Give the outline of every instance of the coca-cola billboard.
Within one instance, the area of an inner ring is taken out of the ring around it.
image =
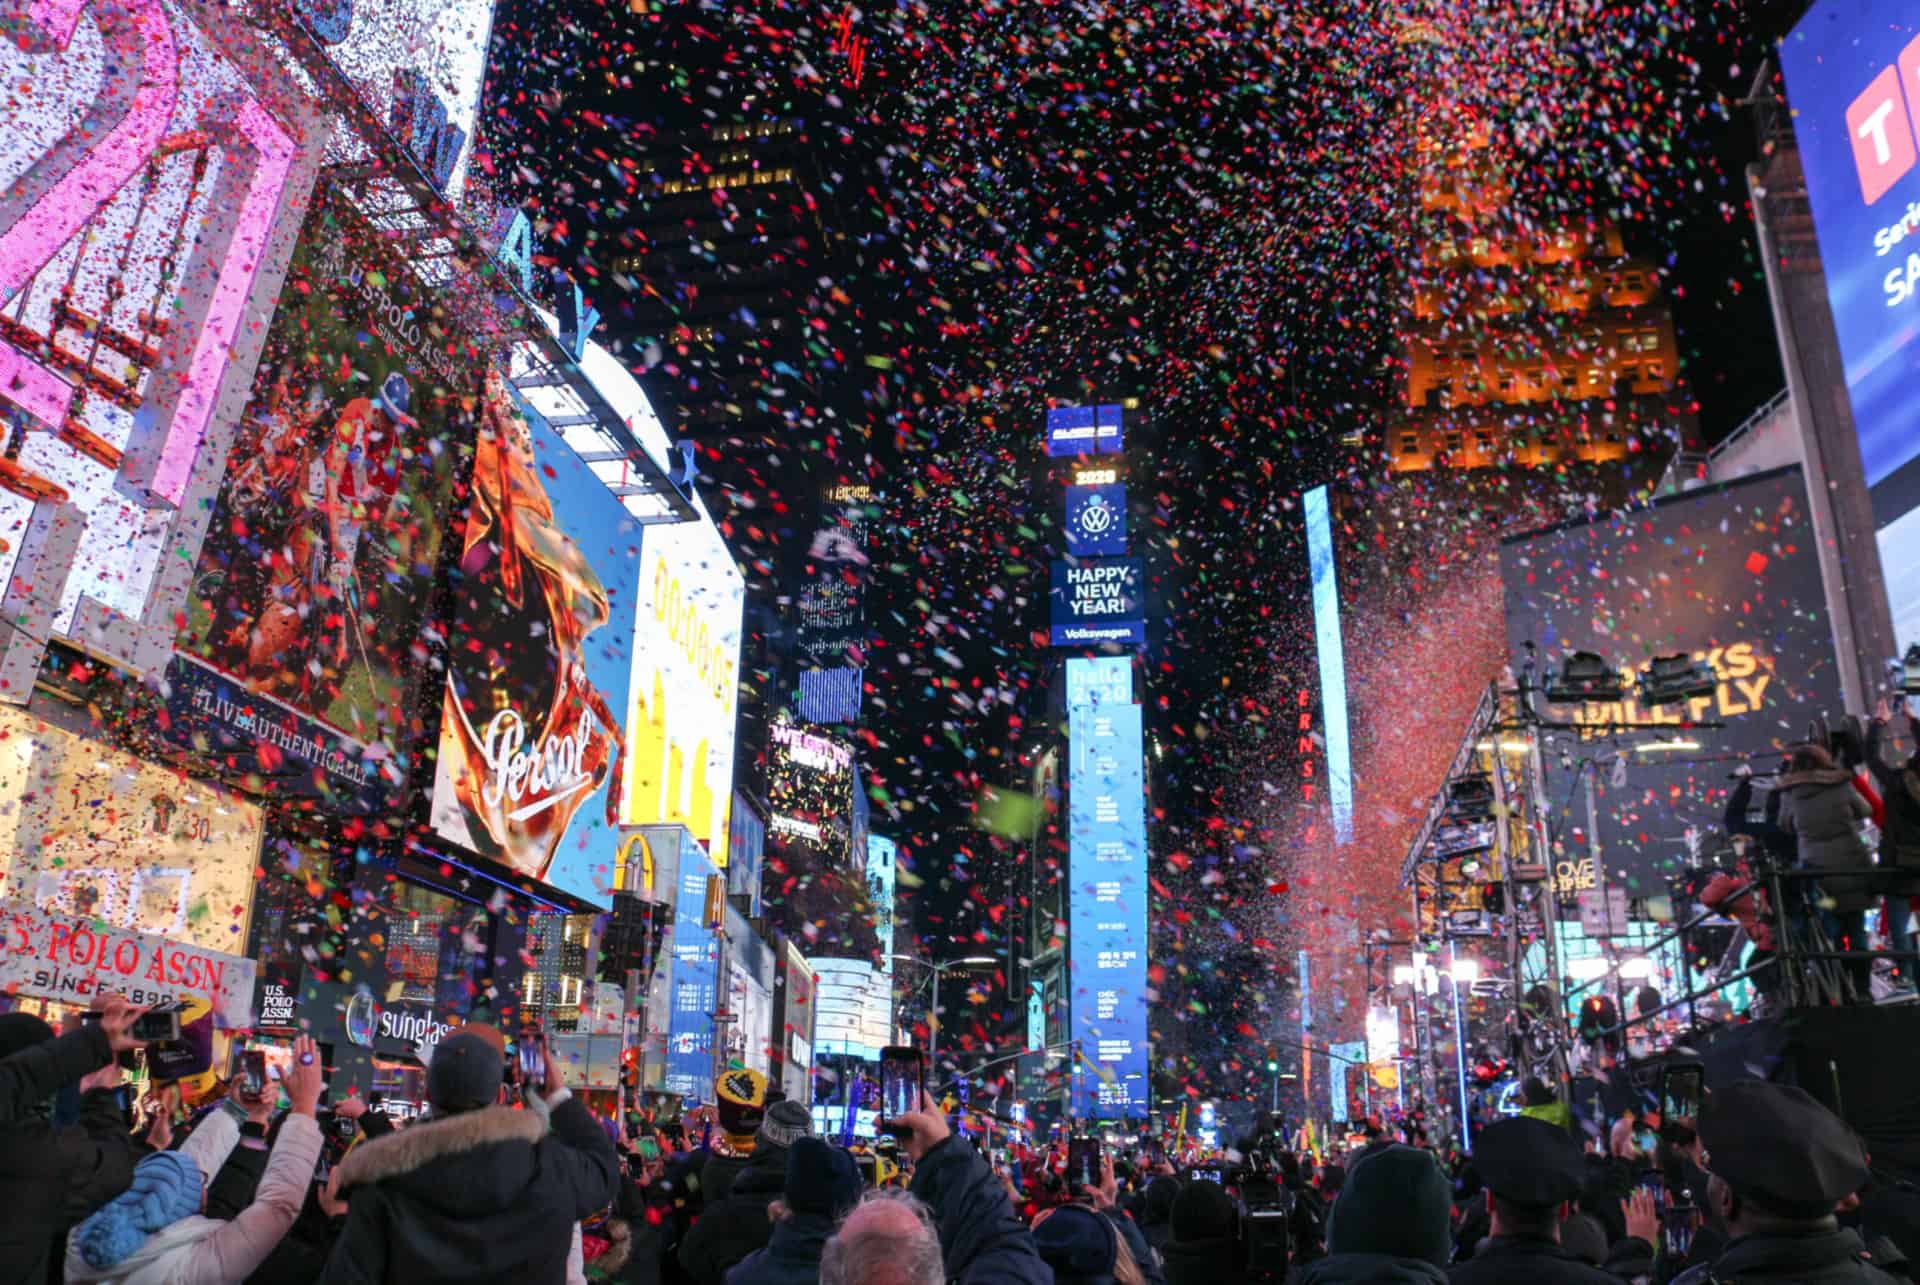
[[[517,872],[602,904],[610,896],[612,854],[617,850],[621,777],[642,529],[604,484],[546,421],[490,373],[486,384],[469,511],[459,552],[430,824],[440,837]]]

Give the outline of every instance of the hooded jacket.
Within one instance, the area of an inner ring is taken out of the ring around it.
[[[1443,1285],[1449,1278],[1444,1270],[1424,1260],[1365,1253],[1346,1253],[1326,1256],[1311,1264],[1300,1278],[1302,1285],[1417,1285]]]
[[[1895,1285],[1903,1279],[1872,1265],[1871,1258],[1856,1232],[1841,1229],[1831,1232],[1797,1236],[1793,1235],[1744,1236],[1731,1241],[1713,1263],[1697,1266],[1676,1277],[1674,1285],[1707,1285],[1714,1281],[1765,1282],[1798,1285]]]
[[[1167,1285],[1243,1285],[1247,1280],[1245,1244],[1232,1236],[1187,1240],[1168,1240],[1161,1250],[1162,1269]]]
[[[1866,870],[1870,868],[1869,852],[1860,834],[1860,824],[1871,816],[1871,808],[1856,789],[1851,774],[1839,767],[1790,773],[1780,777],[1778,788],[1784,795],[1780,813],[1780,826],[1797,841],[1797,864],[1806,869],[1827,871]],[[1867,908],[1872,900],[1866,879],[1824,878],[1819,885],[1839,913],[1857,912]]]
[[[705,1204],[678,1247],[678,1261],[690,1279],[702,1285],[721,1285],[731,1267],[769,1242],[773,1229],[767,1206],[784,1193],[788,1148],[761,1143],[743,1160],[715,1155],[703,1167],[702,1186]]]
[[[423,1122],[357,1146],[339,1166],[339,1191],[351,1201],[346,1224],[320,1278],[321,1282],[468,1283],[472,1285],[556,1285],[565,1279],[575,1223],[613,1202],[619,1177],[617,1151],[583,1105],[567,1094],[553,1104],[550,1128],[536,1113],[495,1106]]]
[[[227,1220],[196,1215],[176,1221],[152,1233],[129,1257],[107,1267],[93,1268],[82,1257],[77,1244],[68,1244],[64,1279],[77,1285],[224,1285],[245,1279],[262,1264],[291,1227],[302,1206],[324,1140],[313,1116],[290,1114],[283,1123],[251,1203]],[[216,1173],[239,1136],[237,1126],[224,1114],[203,1123],[181,1150],[194,1153],[203,1173]]]
[[[31,1044],[0,1059],[0,1211],[0,1283],[27,1282],[40,1285],[59,1261],[58,1242],[75,1223],[128,1187],[139,1152],[112,1092],[98,1090],[82,1095],[79,1123],[61,1128],[51,1122],[51,1101],[57,1092],[110,1063],[114,1055],[106,1033],[95,1022],[69,1034]]]

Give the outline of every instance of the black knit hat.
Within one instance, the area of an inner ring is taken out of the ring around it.
[[[784,1195],[785,1205],[797,1212],[814,1213],[836,1220],[858,1203],[864,1188],[858,1167],[849,1153],[812,1136],[801,1136],[788,1147]]]
[[[1230,1238],[1237,1236],[1239,1215],[1237,1207],[1221,1185],[1210,1180],[1201,1179],[1188,1183],[1174,1200],[1169,1221],[1174,1241],[1183,1242]]]
[[[465,1031],[456,1031],[439,1040],[433,1050],[427,1071],[427,1093],[430,1104],[442,1114],[476,1109],[495,1104],[504,1076],[504,1059],[499,1049],[480,1035]]]
[[[1328,1254],[1372,1254],[1423,1261],[1444,1268],[1451,1254],[1451,1187],[1432,1155],[1426,1151],[1395,1144],[1361,1157],[1348,1171],[1340,1193],[1329,1214],[1326,1239]]]

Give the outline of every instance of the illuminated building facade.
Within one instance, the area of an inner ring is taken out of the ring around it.
[[[1516,216],[1510,205],[1513,193],[1481,130],[1471,126],[1432,127],[1436,112],[1420,128],[1417,197],[1422,233],[1404,333],[1404,404],[1385,426],[1388,468],[1395,472],[1583,462],[1606,465],[1647,449],[1664,458],[1674,437],[1692,437],[1692,415],[1676,403],[1678,353],[1671,315],[1663,303],[1658,267],[1629,253],[1617,226],[1601,218],[1534,223]]]

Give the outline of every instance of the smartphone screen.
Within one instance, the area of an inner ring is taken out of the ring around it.
[[[635,1139],[635,1149],[642,1159],[649,1162],[659,1159],[661,1154],[659,1144],[655,1138],[643,1135]]]
[[[881,1116],[886,1119],[896,1119],[907,1113],[920,1110],[924,1081],[924,1061],[919,1049],[905,1046],[887,1046],[881,1052]]]
[[[541,1047],[536,1037],[530,1034],[522,1036],[517,1045],[517,1058],[523,1084],[536,1085],[543,1083],[546,1077],[546,1067]]]
[[[1070,1187],[1095,1187],[1099,1184],[1101,1144],[1099,1138],[1089,1135],[1075,1135],[1069,1142],[1067,1178]]]
[[[1678,1206],[1661,1212],[1661,1219],[1664,1256],[1671,1262],[1682,1262],[1689,1253],[1698,1221],[1696,1209],[1691,1206]]]
[[[1681,1121],[1692,1122],[1698,1120],[1704,1080],[1704,1069],[1701,1065],[1667,1065],[1662,1071],[1661,1106],[1663,1121]]]
[[[1647,1191],[1653,1196],[1657,1207],[1664,1203],[1665,1183],[1664,1175],[1659,1170],[1647,1170],[1636,1176],[1635,1185],[1637,1189]]]
[[[258,1049],[243,1050],[240,1083],[239,1088],[248,1096],[258,1098],[266,1092],[268,1077],[267,1061],[265,1051]]]

